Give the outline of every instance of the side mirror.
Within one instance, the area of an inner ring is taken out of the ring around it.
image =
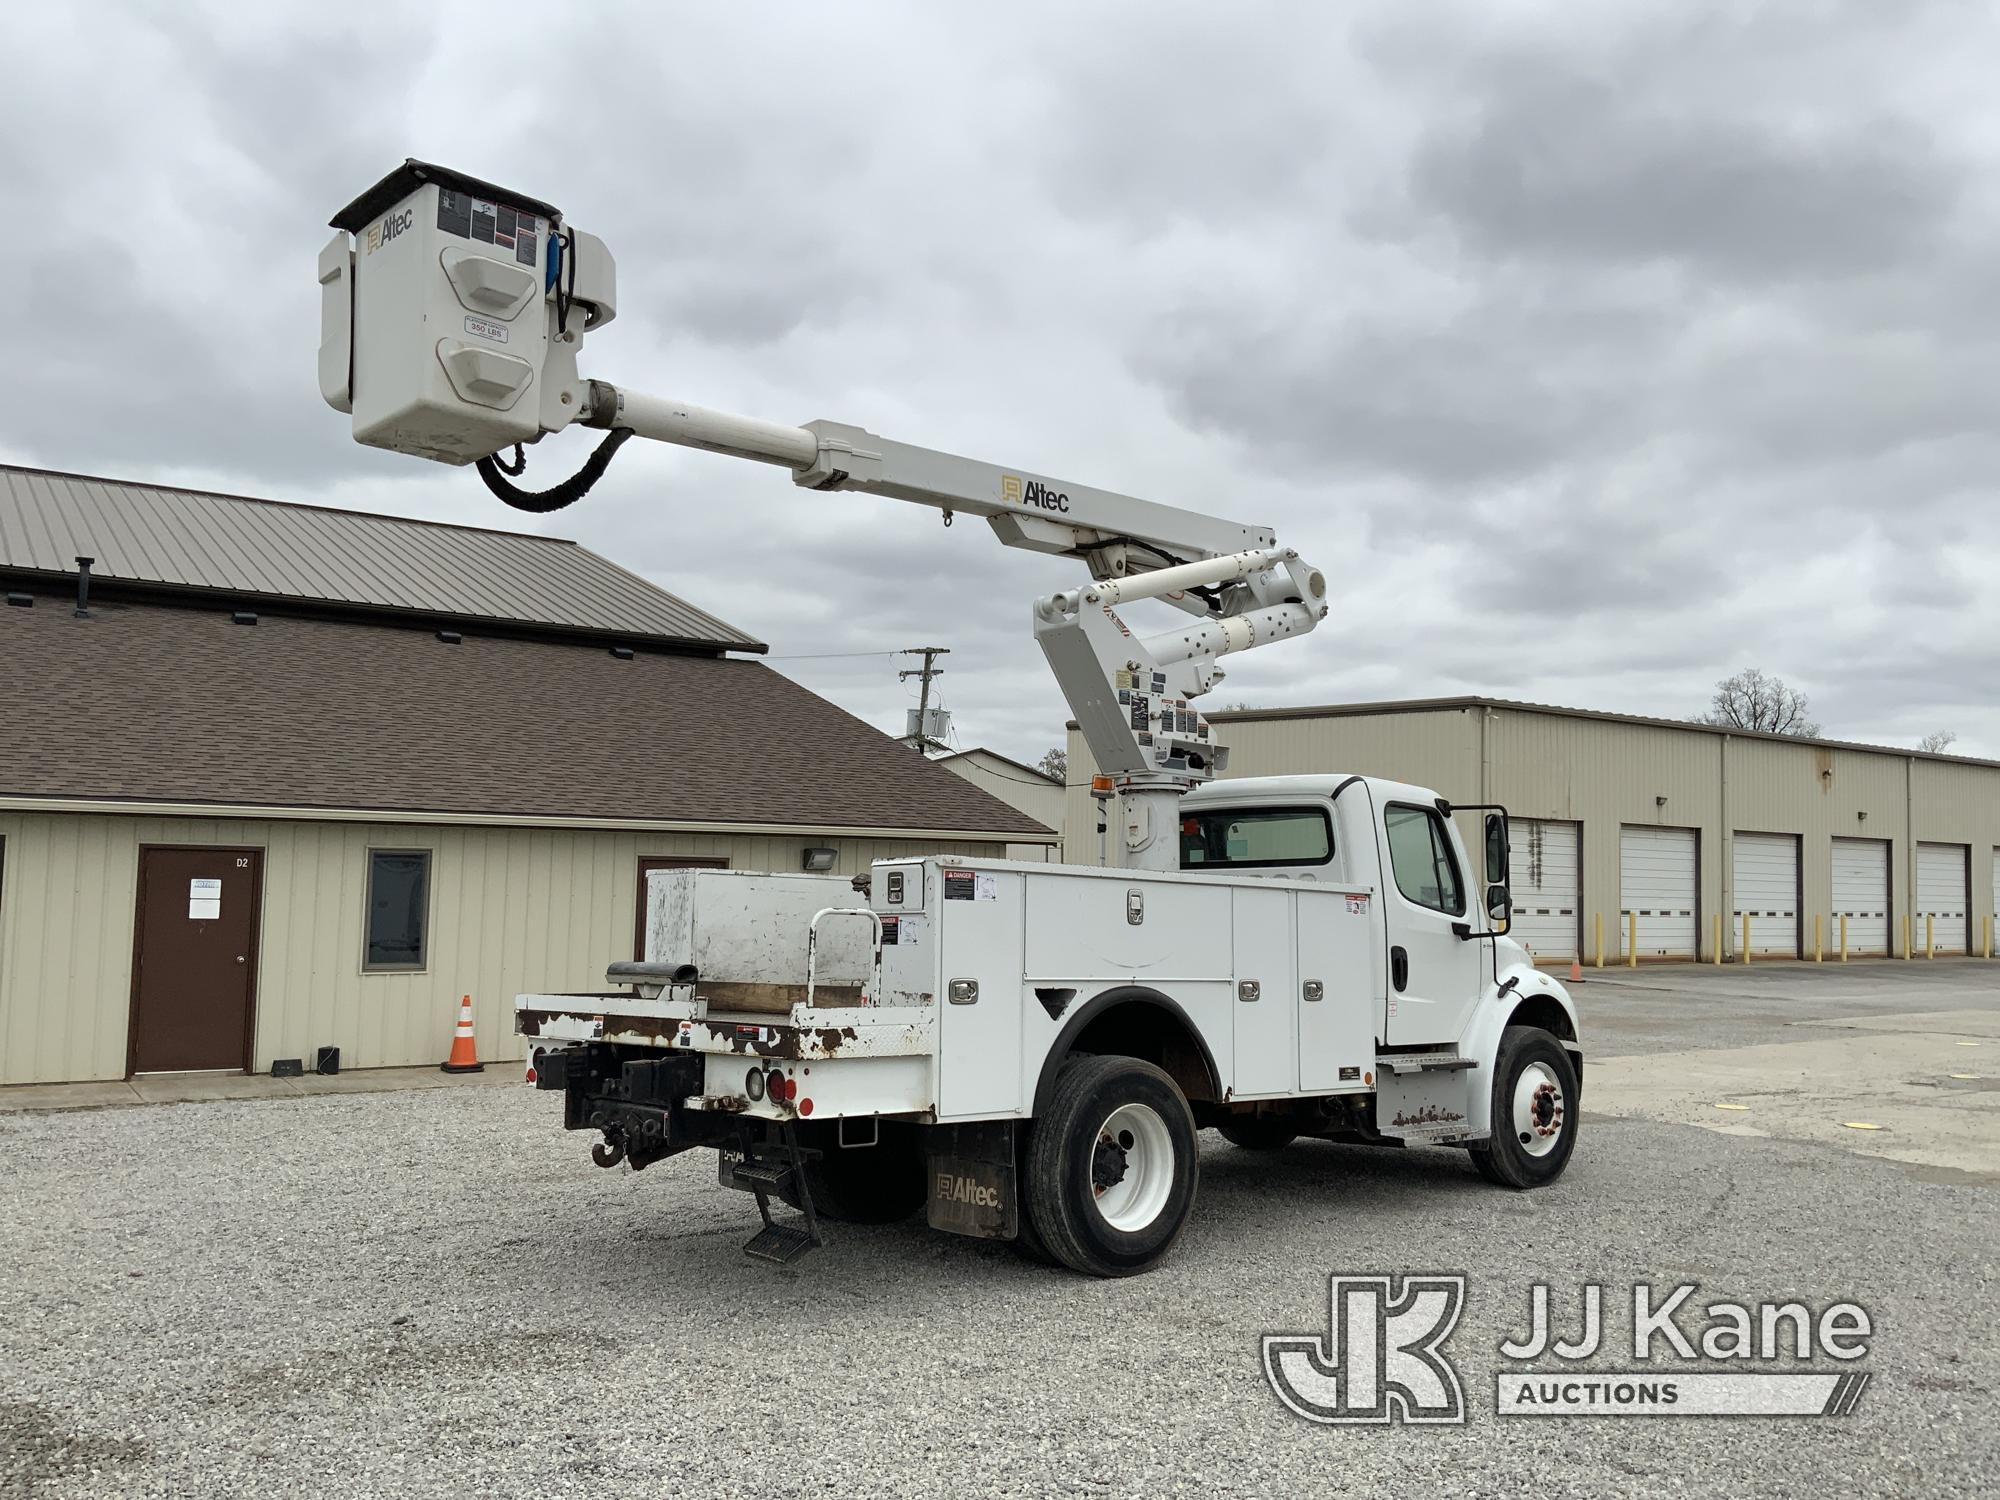
[[[1506,885],[1509,881],[1509,829],[1506,813],[1497,811],[1488,813],[1485,819],[1485,871],[1488,882],[1498,885]]]
[[[1511,927],[1511,897],[1509,889],[1505,884],[1494,883],[1488,886],[1486,892],[1486,908],[1489,918],[1495,925],[1495,931],[1505,931]]]

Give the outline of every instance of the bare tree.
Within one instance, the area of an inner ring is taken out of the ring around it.
[[[1955,731],[1939,730],[1925,735],[1919,742],[1917,749],[1929,753],[1942,753],[1957,740]]]
[[[1783,682],[1753,666],[1717,683],[1710,709],[1701,716],[1700,723],[1802,737],[1817,737],[1822,726],[1809,717],[1810,705],[1806,695]]]
[[[1037,763],[1037,769],[1053,779],[1060,781],[1067,781],[1067,753],[1065,747],[1053,747],[1046,751]]]

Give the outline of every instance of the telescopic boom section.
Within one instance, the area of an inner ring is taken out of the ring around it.
[[[1191,701],[1220,680],[1219,657],[1310,631],[1327,612],[1325,579],[1266,529],[880,437],[861,428],[823,420],[792,427],[647,395],[579,375],[582,338],[616,316],[615,264],[603,242],[567,225],[551,205],[412,159],[339,212],[317,268],[322,292],[321,392],[332,407],[350,414],[357,441],[454,464],[478,462],[486,481],[514,505],[549,510],[580,497],[611,457],[621,433],[780,466],[806,489],[864,491],[986,520],[1002,544],[1083,561],[1094,582],[1035,601],[1032,627],[1097,762],[1125,799],[1126,864],[1156,870],[1178,869],[1175,799],[1222,769],[1227,755]],[[539,494],[517,490],[499,476],[520,472],[495,457],[574,423],[614,432],[577,478]],[[1118,615],[1118,605],[1155,598],[1195,618],[1183,628],[1138,638]]]
[[[861,428],[823,421],[788,428],[593,383],[589,425],[631,429],[635,435],[789,467],[801,486],[825,490],[859,490],[985,518],[1003,544],[1080,559],[1099,577],[1088,586],[1044,597],[1034,604],[1034,631],[1100,770],[1110,775],[1124,800],[1127,862],[1146,868],[1178,868],[1178,844],[1172,836],[1175,799],[1222,768],[1228,755],[1191,701],[1221,678],[1217,658],[1312,630],[1327,611],[1324,576],[1275,543],[1273,532],[1124,495],[881,438]],[[1121,604],[1159,598],[1202,620],[1148,637],[1136,637],[1116,611]]]

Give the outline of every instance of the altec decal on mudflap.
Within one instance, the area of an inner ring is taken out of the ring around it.
[[[932,1227],[950,1232],[984,1238],[1012,1239],[1018,1231],[1013,1168],[1009,1162],[933,1155],[929,1157],[930,1177],[928,1221]]]

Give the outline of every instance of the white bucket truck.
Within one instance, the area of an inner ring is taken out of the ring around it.
[[[1170,1248],[1196,1200],[1199,1129],[1263,1150],[1306,1136],[1384,1144],[1460,1146],[1494,1183],[1528,1189],[1559,1177],[1575,1145],[1582,1056],[1573,1001],[1507,936],[1506,813],[1451,804],[1429,789],[1361,775],[1212,780],[1228,760],[1193,701],[1220,680],[1219,657],[1311,631],[1327,613],[1325,577],[1268,530],[901,443],[831,421],[790,427],[645,395],[578,375],[581,335],[612,320],[616,273],[607,249],[544,202],[411,160],[342,211],[322,256],[321,389],[363,442],[478,470],[508,504],[547,511],[580,499],[626,439],[642,436],[782,466],[804,488],[866,491],[986,520],[1002,543],[1082,562],[1090,581],[1033,602],[1033,631],[1121,808],[1117,869],[931,857],[879,861],[863,880],[686,869],[651,876],[645,959],[610,966],[605,992],[517,998],[538,1085],[564,1094],[566,1126],[598,1133],[597,1162],[640,1168],[700,1146],[718,1151],[721,1181],[754,1193],[764,1223],[746,1249],[782,1262],[819,1243],[821,1220],[893,1221],[925,1209],[936,1228],[1005,1240],[1089,1275],[1145,1271]],[[541,493],[516,488],[526,445],[574,423],[608,434],[576,476]],[[1151,600],[1188,618],[1138,636],[1119,610]],[[1455,814],[1477,816],[1481,863],[1471,861]]]

